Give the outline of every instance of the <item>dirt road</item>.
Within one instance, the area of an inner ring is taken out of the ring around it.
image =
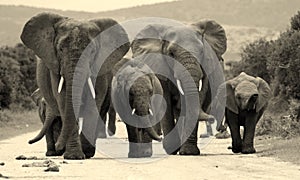
[[[291,163],[281,162],[272,158],[260,157],[256,155],[251,155],[233,154],[227,148],[230,143],[231,139],[210,139],[208,145],[206,140],[201,140],[198,145],[201,149],[201,156],[166,156],[159,143],[154,143],[154,154],[152,158],[132,159],[127,159],[128,143],[123,123],[118,122],[117,133],[115,137],[100,140],[96,143],[101,147],[94,158],[87,160],[66,160],[67,164],[62,164],[63,158],[61,157],[49,158],[59,165],[59,172],[44,172],[45,167],[22,167],[23,164],[35,162],[41,162],[44,160],[14,160],[18,155],[35,156],[39,158],[45,158],[45,139],[33,145],[27,144],[27,141],[34,136],[37,132],[26,134],[9,139],[0,141],[0,162],[4,162],[5,166],[0,166],[0,174],[9,178],[26,179],[159,179],[256,179],[298,179],[300,176],[300,166],[292,165]]]

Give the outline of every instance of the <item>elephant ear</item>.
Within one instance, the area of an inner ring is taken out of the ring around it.
[[[165,68],[171,66],[162,60],[162,61],[158,60],[163,58],[163,46],[165,42],[163,39],[163,37],[166,31],[169,27],[164,25],[158,24],[153,24],[147,26],[139,32],[131,43],[132,55],[133,58],[141,58],[140,60],[144,61],[147,65],[153,69],[156,69],[156,72],[162,72],[160,71],[166,72]],[[160,76],[161,79],[165,79],[166,81],[166,77]],[[152,61],[154,57],[157,61]]]
[[[217,94],[217,98],[220,104],[227,108],[233,112],[237,114],[238,114],[238,107],[235,100],[235,96],[234,92],[235,86],[235,81],[233,80],[229,80],[219,86]]]
[[[222,58],[222,56],[225,52],[227,48],[227,39],[225,31],[223,27],[215,21],[213,20],[202,20],[198,22],[191,25],[204,37],[204,38],[208,43],[214,51],[219,59],[220,61]]]
[[[92,20],[90,21],[94,23],[100,28],[101,32],[100,37],[100,47],[99,51],[98,56],[97,58],[104,59],[104,63],[103,64],[98,66],[97,64],[92,66],[92,72],[101,75],[107,74],[107,73],[112,71],[112,69],[117,62],[121,60],[128,51],[130,47],[128,36],[126,32],[122,26],[116,21],[112,19],[108,18]],[[101,70],[97,69],[97,67],[101,67]]]
[[[37,56],[39,56],[51,71],[56,73],[57,75],[59,72],[59,63],[57,58],[56,57],[56,51],[54,46],[55,36],[56,36],[55,29],[55,24],[66,18],[59,15],[54,14],[50,13],[41,13],[31,18],[25,25],[21,34],[21,39],[26,46],[31,49],[35,52]]]
[[[262,79],[263,78],[258,77],[256,78],[257,82],[257,87],[259,94],[257,101],[256,107],[256,111],[258,112],[267,105],[269,98],[270,100],[271,94],[271,90],[267,82]]]

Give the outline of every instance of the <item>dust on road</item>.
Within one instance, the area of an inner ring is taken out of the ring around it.
[[[65,160],[61,157],[47,158],[59,165],[59,172],[45,172],[45,167],[22,167],[22,165],[35,162],[44,162],[46,145],[44,140],[32,145],[26,143],[29,139],[35,136],[37,132],[29,133],[13,138],[0,141],[0,162],[4,162],[5,166],[0,166],[0,173],[3,177],[23,179],[106,179],[199,179],[297,179],[300,175],[300,167],[286,162],[281,162],[275,159],[266,157],[258,157],[259,153],[251,155],[234,154],[226,148],[231,144],[231,139],[216,139],[212,138],[207,146],[205,141],[201,140],[198,145],[201,149],[201,156],[167,156],[161,148],[161,143],[154,143],[154,154],[152,158],[132,159],[127,159],[128,147],[128,142],[126,139],[126,132],[122,122],[118,122],[117,133],[115,137],[99,140],[98,144],[102,146],[94,158],[86,160]],[[35,156],[40,160],[15,160],[18,155]]]

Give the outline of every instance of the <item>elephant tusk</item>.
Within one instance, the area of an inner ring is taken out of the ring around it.
[[[199,84],[199,93],[202,89],[202,79],[200,79]]]
[[[58,93],[60,93],[62,89],[64,81],[64,80],[63,76],[61,76],[58,87]]]
[[[93,86],[93,84],[90,76],[88,79],[88,85],[90,89],[93,99],[95,99],[95,90]]]
[[[136,109],[134,108],[132,111],[132,115],[135,113]]]
[[[179,79],[176,80],[178,88],[181,94],[184,95],[184,92],[182,88],[181,83]]]
[[[79,117],[78,122],[79,129],[78,130],[79,135],[82,131],[83,125],[83,117]]]
[[[149,107],[149,112],[152,117],[153,115],[153,113],[151,109]]]

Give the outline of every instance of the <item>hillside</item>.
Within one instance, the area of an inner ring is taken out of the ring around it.
[[[146,5],[110,11],[94,13],[74,11],[65,11],[50,9],[37,8],[22,6],[8,6],[0,5],[0,46],[7,45],[12,46],[20,41],[19,36],[25,22],[31,17],[39,12],[48,11],[71,17],[85,19],[104,17],[111,17],[121,21],[127,20],[140,17],[152,16],[169,18],[185,22],[194,22],[200,19],[205,18],[215,19],[225,27],[228,37],[228,53],[225,55],[230,59],[237,59],[241,45],[260,37],[274,38],[281,31],[285,29],[289,26],[289,19],[299,10],[300,4],[300,0],[216,0],[212,1],[208,0],[183,0],[178,1],[162,3],[151,5]]]

